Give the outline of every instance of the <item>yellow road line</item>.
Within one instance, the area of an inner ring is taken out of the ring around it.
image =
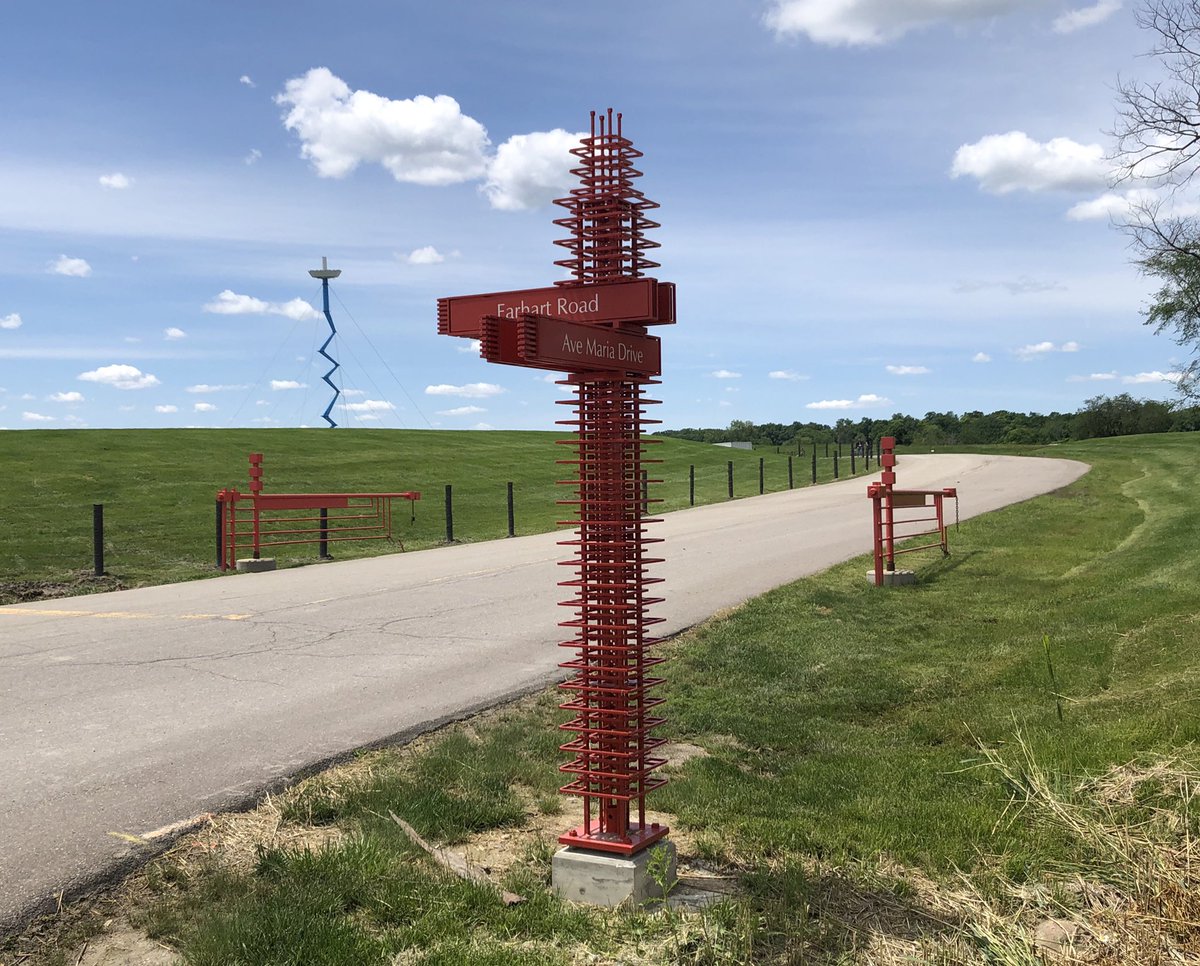
[[[118,620],[149,620],[156,619],[179,620],[213,620],[240,621],[255,616],[251,614],[196,614],[166,615],[147,613],[115,611],[109,612],[94,612],[78,610],[38,609],[22,609],[18,607],[0,609],[0,616],[36,616],[76,618],[83,617]]]

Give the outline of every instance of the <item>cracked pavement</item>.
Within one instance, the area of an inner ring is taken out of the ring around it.
[[[52,909],[61,890],[69,897],[135,866],[151,850],[124,840],[208,812],[244,806],[293,775],[366,745],[393,740],[556,680],[564,593],[555,583],[570,576],[562,533],[542,535],[277,571],[0,608],[0,901],[0,931],[18,927],[34,914]],[[870,513],[864,487],[876,475],[673,513],[651,528],[667,561],[652,572],[665,578],[660,632],[669,635],[765,591],[870,550]],[[905,456],[898,468],[901,487],[959,486],[963,518],[1064,486],[1087,470],[1073,461],[966,455]]]

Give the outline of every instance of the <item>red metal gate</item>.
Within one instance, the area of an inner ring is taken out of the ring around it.
[[[880,481],[871,483],[866,490],[872,502],[874,549],[874,581],[876,586],[883,586],[885,572],[895,572],[895,557],[900,554],[938,548],[945,555],[949,555],[948,538],[944,510],[945,498],[957,498],[956,487],[936,489],[895,489],[895,441],[893,437],[883,437],[880,441],[881,453],[880,464],[883,469]],[[898,542],[926,536],[936,536],[935,542],[911,546],[896,547]]]
[[[311,494],[263,493],[262,454],[250,454],[250,493],[244,494],[235,488],[219,490],[216,497],[221,509],[220,540],[221,570],[235,569],[239,553],[249,552],[257,560],[264,548],[320,543],[322,550],[330,543],[353,541],[392,539],[392,501],[398,498],[414,502],[420,499],[420,493],[415,491],[388,493],[315,493]],[[329,514],[329,510],[346,511]]]

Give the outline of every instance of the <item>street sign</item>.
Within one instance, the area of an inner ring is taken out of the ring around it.
[[[489,362],[571,372],[592,371],[619,371],[644,376],[661,375],[661,339],[643,333],[575,323],[541,316],[527,315],[516,319],[485,316],[481,327],[481,356]]]
[[[515,319],[525,315],[540,315],[577,323],[628,322],[646,325],[675,323],[675,292],[673,283],[662,283],[649,277],[609,283],[563,286],[442,298],[438,299],[438,334],[479,338],[483,316]]]

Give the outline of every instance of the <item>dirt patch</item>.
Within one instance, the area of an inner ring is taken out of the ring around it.
[[[107,923],[105,930],[85,943],[74,961],[79,966],[172,966],[179,962],[178,954],[168,947],[148,938],[142,933],[121,922]]]
[[[125,585],[120,578],[112,576],[97,577],[89,571],[77,571],[60,581],[40,580],[0,580],[0,605],[43,601],[125,589]]]
[[[665,759],[666,766],[670,768],[676,768],[695,758],[708,757],[710,753],[703,747],[685,742],[677,742],[663,746],[659,752]]]

